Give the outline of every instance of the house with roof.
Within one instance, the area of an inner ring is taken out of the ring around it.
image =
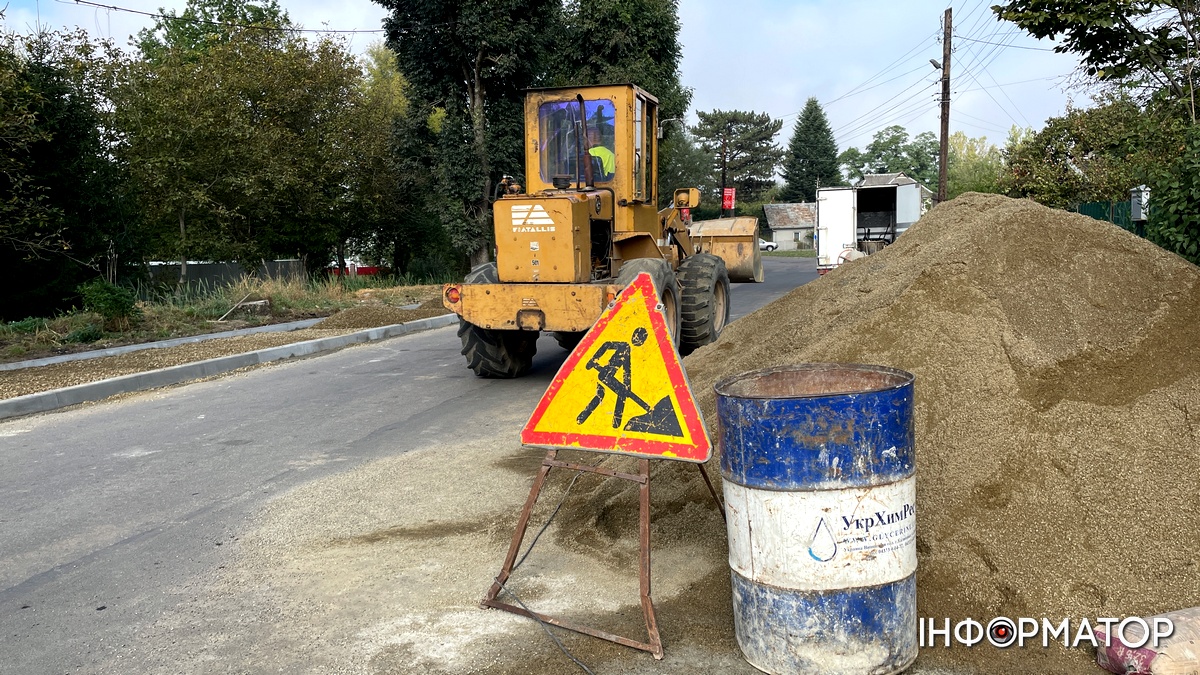
[[[813,245],[813,234],[817,218],[817,203],[773,203],[763,205],[767,225],[773,233],[774,242],[779,245],[779,250],[811,249]]]

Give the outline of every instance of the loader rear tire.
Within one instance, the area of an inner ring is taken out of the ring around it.
[[[680,353],[685,356],[700,347],[715,341],[727,323],[730,309],[730,282],[724,261],[720,257],[705,253],[699,253],[685,259],[678,268],[678,276],[682,289],[680,338],[679,343]]]
[[[466,357],[468,366],[477,376],[493,378],[514,378],[523,375],[531,368],[539,333],[535,331],[501,330],[483,328],[460,319],[458,334],[462,343],[461,353]],[[498,275],[495,263],[486,263],[472,269],[465,279],[465,283],[498,283]]]
[[[640,258],[626,261],[621,265],[615,284],[623,288],[632,283],[640,273],[645,272],[650,274],[657,289],[668,329],[674,345],[678,346],[680,342],[680,294],[676,275],[667,261],[659,258]]]

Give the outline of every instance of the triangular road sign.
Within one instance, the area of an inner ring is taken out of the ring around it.
[[[526,445],[599,451],[705,463],[711,455],[711,445],[677,353],[669,335],[651,276],[644,272],[618,295],[565,361],[522,432],[521,440]]]

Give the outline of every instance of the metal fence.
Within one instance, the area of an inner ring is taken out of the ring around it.
[[[235,262],[226,263],[190,262],[187,267],[187,278],[189,283],[205,284],[211,286],[222,286],[235,283],[249,273],[262,278],[287,279],[306,279],[306,268],[301,260],[277,260],[263,262],[250,270]],[[149,273],[152,283],[176,283],[179,279],[180,267],[178,263],[152,263],[149,267]]]
[[[1133,221],[1131,200],[1117,202],[1105,201],[1089,202],[1080,204],[1077,209],[1078,213],[1103,221],[1109,222],[1140,236],[1146,236],[1145,221]]]

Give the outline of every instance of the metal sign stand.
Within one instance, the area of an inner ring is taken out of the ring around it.
[[[639,459],[639,474],[624,473],[605,468],[566,462],[557,459],[557,450],[548,450],[520,516],[509,550],[501,570],[481,603],[481,607],[491,607],[534,619],[544,623],[649,652],[657,659],[663,659],[663,649],[657,626],[651,594],[650,571],[650,463],[648,459]],[[566,620],[545,615],[520,607],[501,602],[496,599],[511,574],[535,504],[550,470],[555,467],[598,474],[639,483],[640,501],[639,520],[640,554],[639,568],[640,598],[648,636],[648,642],[641,642]]]

